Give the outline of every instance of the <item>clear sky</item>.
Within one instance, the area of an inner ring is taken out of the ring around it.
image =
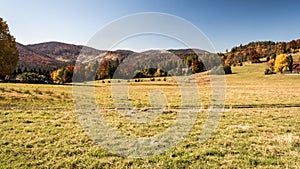
[[[0,17],[7,21],[9,25],[11,34],[13,34],[19,43],[30,44],[49,41],[57,41],[78,44],[84,44],[98,31],[103,27],[112,21],[124,16],[140,12],[160,12],[167,13],[178,16],[185,19],[198,27],[211,41],[217,50],[222,52],[235,46],[241,44],[245,44],[251,41],[265,40],[282,41],[287,41],[300,38],[300,0],[212,0],[4,0],[3,0],[0,6]],[[166,44],[160,48],[173,48]]]

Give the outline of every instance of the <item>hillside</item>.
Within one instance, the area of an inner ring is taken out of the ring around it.
[[[198,49],[169,49],[171,50],[167,50],[170,52],[181,58],[183,58],[187,56],[188,55],[192,55],[196,54],[199,55],[208,54],[210,53],[204,50]]]
[[[196,55],[205,56],[201,58],[209,59],[210,53],[204,50],[196,49],[180,49],[158,50],[150,50],[138,53],[128,50],[104,51],[81,45],[68,44],[59,42],[47,42],[43,43],[27,45],[17,44],[20,57],[18,65],[18,68],[27,68],[27,70],[38,69],[52,71],[68,65],[75,64],[76,60],[79,56],[87,62],[91,60],[96,61],[100,64],[99,73],[99,78],[106,78],[111,76],[117,68],[122,61],[122,66],[118,69],[121,71],[139,70],[148,69],[154,66],[166,71],[171,71],[172,74],[182,74],[182,68],[186,66],[190,68],[194,74],[196,73],[204,71],[211,68],[204,68],[202,62],[197,61]],[[278,42],[266,41],[252,42],[248,44],[234,47],[227,53],[218,53],[224,65],[236,65],[246,61],[249,62],[256,63],[261,62],[261,58],[266,58],[267,61],[270,56],[282,53],[295,53],[299,52],[300,46],[300,39],[287,42]],[[184,60],[184,63],[178,61],[181,59]]]
[[[83,47],[71,44],[67,44],[59,42],[46,42],[44,43],[29,45],[27,47],[34,51],[37,51],[43,54],[51,57],[64,62],[71,62],[75,61],[80,52]]]
[[[236,64],[247,61],[254,63],[259,63],[261,58],[267,58],[273,55],[284,53],[296,53],[300,48],[300,39],[296,40],[293,40],[289,42],[279,42],[265,41],[251,42],[245,45],[243,45],[237,46],[232,48],[231,51],[227,51],[226,53],[220,55],[225,64],[227,64],[231,65]]]
[[[19,58],[18,68],[23,68],[32,69],[36,68],[51,70],[57,69],[63,66],[74,64],[79,55],[83,56],[86,60],[98,58],[96,59],[100,64],[100,62],[122,60],[126,57],[130,55],[136,57],[133,64],[146,62],[144,60],[161,61],[161,59],[171,55],[175,55],[182,59],[190,55],[200,54],[204,54],[209,52],[203,50],[197,49],[185,49],[155,50],[151,50],[139,53],[134,52],[129,50],[122,50],[110,51],[98,50],[90,47],[79,45],[69,44],[58,42],[45,42],[43,43],[27,45],[17,44],[17,48],[19,52]]]
[[[103,51],[84,46],[79,45],[69,44],[58,42],[47,42],[43,43],[27,45],[17,43],[17,48],[19,52],[19,62],[16,68],[38,69],[54,70],[66,65],[75,64],[76,60],[79,55],[83,56],[87,58],[94,58],[97,56],[104,56],[100,58],[105,58],[111,60],[121,59],[130,54],[134,52],[130,51],[121,50],[115,51]]]
[[[24,68],[31,69],[35,68],[36,69],[40,68],[41,69],[55,69],[58,67],[65,65],[66,63],[63,62],[51,57],[44,53],[42,53],[38,51],[30,49],[28,46],[23,45],[19,43],[17,43],[17,49],[19,52],[19,59],[17,67],[20,68]]]

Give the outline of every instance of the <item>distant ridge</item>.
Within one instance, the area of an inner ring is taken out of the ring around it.
[[[19,52],[19,59],[17,67],[20,68],[25,68],[29,69],[38,68],[51,70],[61,66],[65,65],[65,63],[54,58],[53,58],[46,54],[42,52],[38,51],[32,49],[27,46],[17,43],[17,45],[16,45]]]
[[[95,49],[87,46],[70,44],[59,42],[52,41],[50,42],[45,42],[36,44],[24,45],[17,42],[17,48],[19,52],[19,59],[18,68],[37,69],[41,69],[54,70],[66,65],[75,64],[77,57],[81,54],[91,57],[95,57],[103,54],[103,58],[109,60],[114,60],[118,59],[121,60],[127,56],[133,54],[146,54],[154,57],[166,53],[174,54],[181,58],[183,58],[188,55],[195,54],[201,54],[210,53],[206,51],[198,49],[180,49],[158,50],[150,50],[139,53],[133,51],[127,50],[106,51],[102,50]],[[142,59],[142,57],[139,58]]]
[[[128,50],[122,50],[110,51],[100,50],[85,46],[51,41],[53,42],[45,42],[36,44],[24,45],[17,42],[17,47],[20,57],[18,65],[18,68],[23,68],[25,67],[30,69],[34,68],[49,69],[54,70],[66,65],[75,64],[78,55],[81,54],[91,58],[95,58],[101,55],[100,59],[113,60],[117,59],[121,60],[127,56],[132,54],[137,55],[139,59],[143,59],[142,54],[152,57],[152,56],[161,57],[172,54],[177,56],[182,59],[189,55],[198,54],[198,55],[209,54],[211,52],[199,49],[179,49],[157,50],[151,50],[140,52],[136,52]],[[300,39],[287,42],[259,41],[255,42],[251,42],[246,45],[240,45],[233,48],[225,53],[218,53],[224,65],[235,65],[246,61],[254,63],[259,62],[261,58],[268,58],[277,54],[284,53],[291,53],[300,52]]]

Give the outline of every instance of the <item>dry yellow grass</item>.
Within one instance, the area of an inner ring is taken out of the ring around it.
[[[189,135],[174,147],[160,155],[140,159],[120,157],[97,145],[84,132],[73,106],[72,85],[39,85],[0,83],[0,166],[4,168],[100,168],[242,168],[296,168],[300,166],[300,112],[300,90],[299,86],[300,76],[275,75],[265,76],[264,72],[265,64],[255,64],[232,68],[235,74],[226,76],[227,87],[226,92],[226,109],[218,126],[209,139],[203,143],[199,143],[199,137],[208,114],[207,110],[210,104],[211,87],[208,79],[205,75],[199,75],[198,79],[205,79],[199,82],[199,90],[201,94],[201,104],[205,109],[198,113],[196,122]],[[180,100],[180,91],[169,77],[166,82],[162,81],[131,83],[129,91],[129,97],[138,110],[143,110],[149,108],[149,97],[153,90],[159,90],[165,93],[168,103],[166,111],[153,121],[145,124],[131,122],[115,110],[111,94],[111,83],[96,82],[96,97],[100,107],[104,113],[105,118],[114,128],[131,137],[150,137],[166,130],[174,121],[177,115],[176,111]]]

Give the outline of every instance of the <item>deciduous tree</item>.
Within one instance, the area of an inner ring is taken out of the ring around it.
[[[293,59],[291,55],[285,54],[279,54],[281,55],[277,55],[275,62],[275,67],[274,65],[275,72],[278,72],[283,73],[285,71],[292,71],[292,69]]]
[[[6,22],[1,18],[0,19],[0,78],[6,77],[4,76],[6,75],[10,75],[15,69],[17,65],[18,59],[18,52],[16,46],[15,38],[10,34],[8,26]]]

